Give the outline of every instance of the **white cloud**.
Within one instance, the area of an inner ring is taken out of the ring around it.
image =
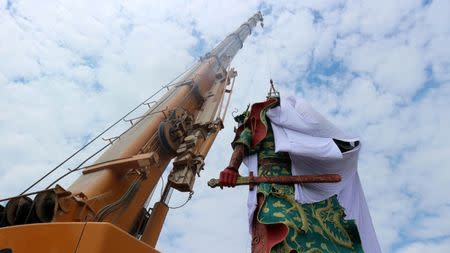
[[[400,253],[411,253],[428,252],[443,253],[447,252],[450,247],[450,240],[441,240],[443,241],[435,242],[429,242],[425,243],[417,242],[419,243],[414,243],[405,247],[398,251]]]
[[[379,82],[383,89],[391,92],[395,94],[408,95],[414,94],[423,84],[425,80],[425,65],[424,60],[420,53],[417,49],[406,46],[401,46],[391,50],[379,65],[375,73],[374,79]]]
[[[447,194],[450,177],[446,164],[449,138],[446,131],[450,126],[447,109],[450,105],[450,51],[449,2],[435,0],[423,8],[420,1],[306,1],[266,2],[263,8],[271,13],[265,17],[265,29],[256,28],[232,63],[239,72],[229,113],[235,108],[244,109],[247,104],[264,98],[268,88],[268,79],[272,76],[282,92],[302,95],[320,111],[341,127],[358,133],[364,141],[360,164],[360,174],[379,238],[385,252],[444,252],[450,245],[445,238],[450,237]],[[189,2],[120,1],[72,2],[40,1],[38,6],[30,1],[12,1],[12,10],[6,10],[6,1],[0,2],[0,98],[0,135],[2,142],[0,146],[0,196],[11,195],[22,190],[34,179],[82,144],[87,136],[96,133],[185,69],[199,55],[192,55],[193,48],[203,39],[207,50],[252,15],[261,3],[257,1],[236,1],[220,3],[200,0]],[[170,211],[158,247],[164,252],[207,252],[213,243],[216,252],[248,252],[250,241],[246,225],[245,188],[219,191],[206,188],[206,181],[217,174],[228,161],[233,122],[229,116],[208,157],[206,169],[198,180],[193,199],[183,208]],[[175,194],[171,204],[183,203],[187,195]],[[339,68],[329,67],[329,63],[339,63]]]

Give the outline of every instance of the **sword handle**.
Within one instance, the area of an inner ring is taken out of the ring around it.
[[[248,177],[238,177],[237,179],[236,186],[243,185],[247,185],[249,184],[249,180]],[[208,181],[208,186],[211,186],[209,187],[214,188],[220,186],[219,182],[221,181],[218,179],[213,178]]]
[[[214,188],[218,186],[219,186],[219,179],[218,179],[213,178],[208,181],[208,186],[212,188]]]

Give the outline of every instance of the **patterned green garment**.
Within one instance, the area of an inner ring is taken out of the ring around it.
[[[301,252],[316,253],[330,253],[363,252],[357,228],[353,220],[344,220],[344,209],[339,205],[336,195],[322,201],[310,204],[300,204],[295,201],[294,185],[265,184],[258,185],[258,194],[263,194],[265,198],[262,208],[258,211],[257,218],[260,223],[267,224],[284,223],[288,228],[288,234],[284,241],[276,245],[272,248],[271,253]],[[251,149],[251,129],[245,128],[238,139],[233,142],[233,146],[239,143],[246,146],[250,154],[258,154],[259,162],[262,159],[273,158],[279,161],[287,161],[258,167],[258,175],[272,176],[291,175],[290,161],[288,153],[282,152],[276,153],[275,150],[273,132],[268,121],[268,133],[264,140],[255,147]]]

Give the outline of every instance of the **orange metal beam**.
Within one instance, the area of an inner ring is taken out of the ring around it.
[[[158,251],[115,226],[109,223],[99,223],[89,222],[85,223],[73,222],[65,222],[63,223],[52,223],[32,224],[17,226],[6,227],[0,229],[0,249],[11,249],[13,253],[47,253],[51,252],[72,253],[122,253],[126,252],[141,253],[160,253]]]

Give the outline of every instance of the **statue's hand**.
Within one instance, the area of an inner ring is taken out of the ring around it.
[[[236,185],[237,179],[239,175],[238,171],[235,167],[229,166],[228,166],[221,172],[220,173],[219,184],[221,188],[224,186],[230,187],[234,187]]]

